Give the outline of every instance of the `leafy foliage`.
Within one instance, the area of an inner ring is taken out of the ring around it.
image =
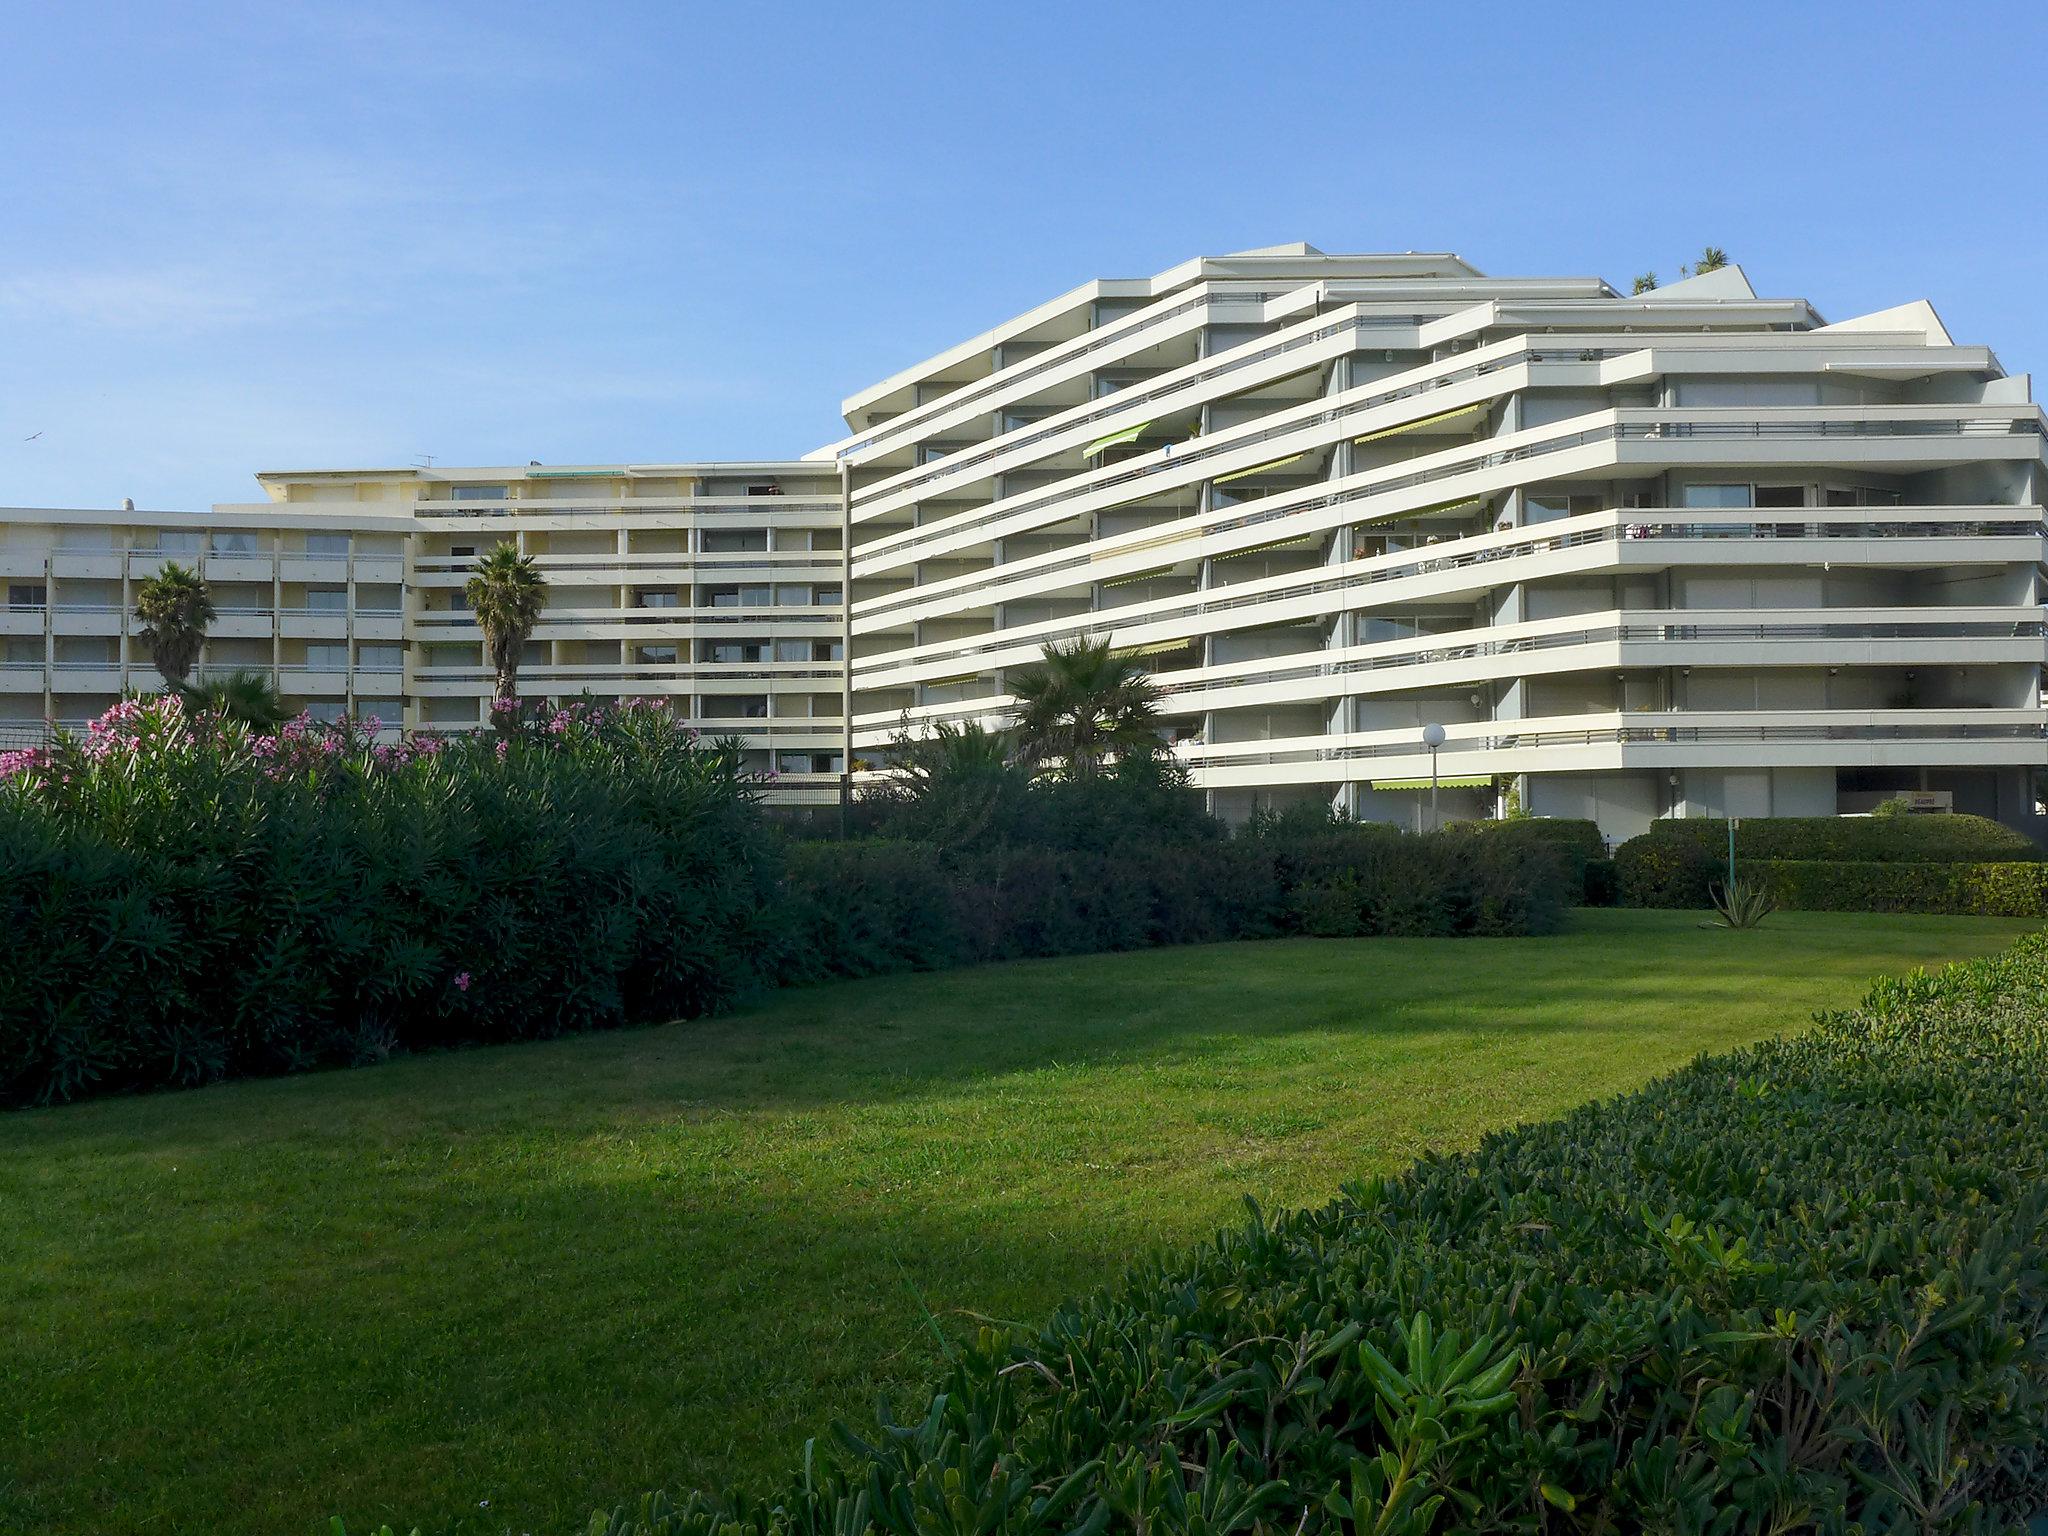
[[[117,706],[83,740],[0,760],[0,1103],[53,1102],[99,1093],[367,1060],[409,1047],[533,1037],[713,1011],[759,977],[770,946],[762,924],[774,890],[775,846],[731,754],[702,745],[659,705],[554,710],[516,722],[511,738],[422,739],[379,747],[352,724],[326,731],[298,719],[271,736],[219,717],[191,716],[169,696]]]
[[[1318,1536],[1508,1533],[2016,1532],[2048,1499],[2048,1278],[2038,1242],[2048,1203],[2039,1157],[2048,1114],[2048,935],[1996,957],[1875,986],[1858,1010],[1824,1017],[1813,1032],[1698,1062],[1642,1090],[1356,1187],[1323,1209],[1250,1219],[1199,1250],[1147,1258],[1106,1291],[1061,1309],[1042,1327],[984,1326],[958,1349],[936,1394],[906,1418],[882,1404],[872,1429],[838,1428],[772,1493],[660,1496],[591,1519],[602,1536],[908,1536],[948,1533],[1289,1532]]]
[[[155,666],[171,688],[184,684],[198,658],[208,627],[217,614],[207,584],[194,570],[167,560],[156,574],[136,587],[136,619]]]

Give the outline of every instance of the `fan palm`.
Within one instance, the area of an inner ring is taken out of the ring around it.
[[[547,585],[532,557],[521,556],[511,544],[500,544],[479,559],[464,589],[467,601],[484,635],[487,652],[496,677],[496,698],[515,699],[521,653],[543,610]]]
[[[198,683],[179,689],[184,700],[191,709],[241,723],[259,731],[274,731],[294,714],[269,679],[258,673],[239,670],[225,676],[209,676]]]
[[[1056,642],[1045,646],[1040,662],[1017,673],[1010,681],[1016,731],[1023,760],[1034,767],[1056,763],[1073,780],[1092,779],[1110,757],[1153,754],[1159,747],[1158,687],[1130,656],[1114,654],[1108,639],[1095,640],[1084,636],[1063,645]]]
[[[167,561],[156,575],[143,582],[137,590],[135,613],[154,664],[170,690],[181,689],[197,660],[215,611],[206,582],[193,570]]]
[[[927,736],[911,737],[906,724],[891,744],[897,779],[888,796],[897,803],[904,835],[950,847],[965,846],[1005,820],[1026,788],[1027,772],[1011,758],[1009,735],[972,722],[958,726],[941,722]]]

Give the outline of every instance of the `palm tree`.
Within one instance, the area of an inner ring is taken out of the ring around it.
[[[895,820],[903,835],[948,847],[966,846],[992,827],[1006,823],[1029,782],[1026,770],[1012,758],[1009,734],[972,722],[961,725],[940,722],[925,736],[911,736],[907,718],[891,743],[895,780],[884,796],[895,805]]]
[[[532,558],[520,555],[512,544],[500,544],[478,559],[474,572],[465,585],[465,596],[484,635],[489,658],[496,675],[496,698],[503,700],[515,699],[521,653],[543,609],[547,585]],[[507,725],[503,711],[493,717]]]
[[[1044,648],[1041,661],[1011,678],[1015,724],[1022,760],[1034,767],[1056,762],[1068,777],[1078,780],[1093,778],[1108,758],[1121,755],[1150,755],[1159,749],[1158,687],[1130,656],[1114,654],[1108,639],[1094,640],[1084,636],[1064,645],[1054,642]]]
[[[257,731],[273,731],[292,717],[293,712],[267,677],[251,671],[238,670],[224,677],[210,676],[196,684],[181,687],[179,691],[189,708],[243,724]]]
[[[167,561],[155,576],[142,583],[136,594],[136,617],[155,666],[164,678],[168,690],[181,691],[205,640],[207,628],[216,615],[207,585],[195,571]]]
[[[1709,244],[1704,249],[1700,258],[1694,265],[1694,275],[1701,275],[1717,270],[1728,265],[1728,257],[1723,249]]]

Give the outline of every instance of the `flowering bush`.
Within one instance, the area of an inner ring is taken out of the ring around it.
[[[760,974],[776,850],[734,753],[704,743],[658,702],[525,709],[506,733],[380,742],[375,720],[323,725],[302,717],[266,733],[159,697],[121,703],[77,737],[0,761],[0,1102],[53,1102],[95,1093],[371,1059],[405,1046],[524,1038],[717,1009]]]

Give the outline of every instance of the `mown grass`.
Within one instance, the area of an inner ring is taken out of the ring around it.
[[[806,1433],[931,1375],[939,1349],[923,1309],[959,1329],[971,1314],[1030,1317],[1108,1277],[1134,1250],[1204,1236],[1252,1195],[1267,1205],[1321,1201],[1345,1180],[1633,1085],[1698,1053],[1801,1026],[1813,1008],[1852,1001],[1869,976],[1994,950],[2028,927],[2021,921],[1784,913],[1750,935],[1706,931],[1687,913],[1586,912],[1557,939],[1279,942],[1040,962],[789,992],[721,1021],[397,1061],[384,1067],[0,1117],[0,1528],[50,1533],[311,1533],[327,1518],[551,1533],[643,1488],[758,1478],[792,1461]]]

